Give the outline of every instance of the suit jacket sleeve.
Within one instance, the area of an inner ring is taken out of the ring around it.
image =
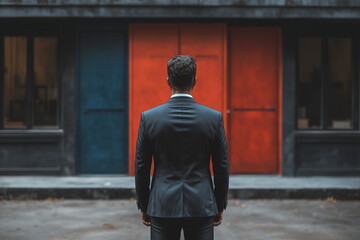
[[[227,144],[224,127],[222,114],[219,112],[218,129],[215,138],[213,147],[212,158],[214,177],[214,183],[215,187],[214,192],[216,200],[218,211],[222,211],[226,209],[227,203],[228,194],[229,178],[229,166],[228,155]]]
[[[148,204],[150,189],[149,191],[150,177],[150,173],[152,158],[152,154],[149,140],[148,136],[146,132],[145,119],[144,113],[142,113],[141,116],[136,146],[135,169],[135,177],[136,193],[136,197],[138,209],[141,209],[141,211],[146,212]]]

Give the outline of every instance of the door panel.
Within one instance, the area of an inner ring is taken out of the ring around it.
[[[231,66],[230,67],[231,74],[230,79],[231,109],[230,126],[231,130],[230,137],[230,155],[231,167],[230,169],[232,173],[276,173],[278,170],[278,163],[279,159],[278,152],[278,111],[280,111],[278,102],[279,72],[280,57],[279,54],[279,44],[280,32],[278,28],[264,27],[235,27],[230,29]]]
[[[104,109],[101,111],[91,111],[91,108],[82,118],[83,127],[82,142],[82,158],[81,173],[123,173],[127,172],[127,165],[125,162],[124,153],[127,150],[124,145],[126,134],[125,136],[123,127],[125,124],[124,112],[122,110],[114,111],[109,111],[108,109]]]
[[[277,120],[276,113],[272,111],[248,111],[234,112],[233,109],[231,120],[231,149],[230,153],[231,165],[230,169],[232,173],[277,173],[277,143],[276,138],[277,134],[275,126],[277,125]]]
[[[141,112],[163,103],[167,102],[171,95],[170,89],[166,82],[167,74],[167,61],[174,56],[180,54],[186,54],[194,56],[197,61],[197,82],[193,94],[196,101],[202,104],[224,112],[225,106],[225,87],[226,83],[225,58],[225,25],[221,24],[131,24],[130,29],[130,107],[129,111],[130,127],[130,157],[129,161],[130,165],[130,174],[134,175],[134,165],[136,142]],[[226,121],[226,115],[224,117]]]
[[[79,147],[80,163],[79,167],[80,173],[122,173],[127,172],[126,143],[127,134],[126,127],[126,117],[125,108],[126,104],[125,65],[125,35],[120,32],[110,32],[106,31],[96,32],[88,32],[84,31],[79,33],[79,78],[80,90],[79,113],[80,135]]]

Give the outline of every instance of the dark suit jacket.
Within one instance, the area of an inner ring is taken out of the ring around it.
[[[135,171],[137,205],[139,209],[154,217],[198,217],[213,216],[226,208],[229,179],[229,171],[228,154],[222,114],[218,111],[196,103],[194,99],[186,96],[177,96],[172,98],[166,103],[142,113],[140,123],[136,148]],[[154,171],[150,188],[150,172],[152,157],[154,157]],[[214,180],[214,187],[209,167],[211,155],[213,164]]]

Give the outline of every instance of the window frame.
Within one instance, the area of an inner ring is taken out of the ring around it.
[[[32,33],[27,31],[21,32],[5,31],[0,34],[0,117],[0,132],[6,133],[17,132],[27,133],[30,129],[31,133],[44,132],[54,133],[57,134],[59,129],[61,129],[61,100],[62,93],[61,84],[60,61],[60,34],[50,30],[51,29],[35,29]],[[34,37],[53,37],[57,38],[57,83],[56,81],[58,99],[56,105],[56,125],[50,126],[38,126],[34,125],[34,102],[33,98],[34,94],[34,85],[35,81],[34,76]],[[27,71],[26,76],[26,110],[25,127],[21,128],[5,127],[4,116],[4,97],[5,83],[4,79],[5,69],[5,61],[4,56],[5,54],[4,37],[26,37],[27,44],[26,69]]]
[[[325,132],[340,132],[359,131],[359,97],[360,93],[359,86],[359,59],[360,55],[359,48],[359,38],[350,28],[343,31],[339,29],[323,29],[321,30],[317,29],[317,31],[311,31],[303,30],[298,32],[295,36],[295,130],[301,132],[307,132],[305,131],[314,132],[318,131]],[[328,119],[330,118],[329,111],[329,106],[326,101],[329,93],[327,81],[328,83],[328,38],[351,38],[352,50],[351,82],[352,86],[351,112],[352,128],[346,129],[335,129],[327,127]],[[320,124],[319,128],[298,128],[297,119],[298,121],[298,91],[299,87],[298,83],[299,71],[299,38],[321,38],[321,88],[320,95],[321,93],[320,112]]]

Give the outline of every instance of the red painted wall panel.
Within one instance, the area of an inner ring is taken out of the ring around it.
[[[168,101],[171,94],[170,90],[166,82],[167,75],[166,68],[167,61],[172,57],[179,54],[187,54],[191,55],[197,59],[197,82],[193,94],[196,101],[202,104],[216,109],[225,112],[226,106],[226,72],[225,68],[226,64],[226,29],[224,24],[130,24],[130,52],[129,115],[129,174],[134,175],[134,165],[136,142],[141,112]],[[224,116],[226,122],[226,114]]]
[[[280,29],[272,27],[234,27],[230,29],[230,99],[231,108],[230,127],[230,169],[232,173],[277,173],[279,169],[279,119],[281,110],[280,107],[278,90],[281,85],[280,67],[281,61],[280,50]]]

